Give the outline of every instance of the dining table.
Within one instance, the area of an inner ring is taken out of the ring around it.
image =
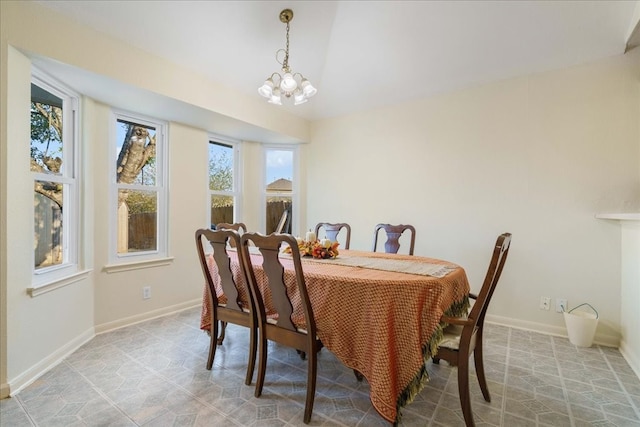
[[[426,361],[436,353],[446,324],[441,321],[442,315],[457,316],[465,315],[469,307],[469,283],[464,269],[454,263],[429,257],[348,250],[342,250],[335,259],[302,258],[303,273],[317,328],[317,335],[325,347],[335,355],[344,365],[361,373],[369,384],[371,404],[384,419],[395,424],[399,421],[401,408],[410,403],[423,388],[428,380]],[[241,289],[240,300],[247,301],[248,295],[235,248],[228,248],[233,274]],[[205,285],[200,328],[210,332],[211,302]],[[249,248],[258,283],[267,279],[262,271],[262,255],[254,248]],[[208,262],[220,302],[225,302],[216,265],[211,255]],[[290,275],[291,291],[295,292],[293,261],[282,254],[285,278]],[[294,299],[294,316],[302,317],[302,308]],[[266,288],[265,284],[257,283],[262,290]]]

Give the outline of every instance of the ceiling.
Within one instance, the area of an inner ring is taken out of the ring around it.
[[[640,1],[204,1],[43,1],[39,3],[139,48],[192,69],[218,82],[262,100],[256,90],[272,72],[281,70],[274,53],[285,45],[285,25],[279,19],[280,10],[290,7],[294,13],[290,34],[290,65],[293,71],[303,73],[319,91],[308,103],[298,106],[284,100],[282,107],[304,118],[315,120],[397,103],[516,76],[576,65],[624,53],[627,42],[637,37],[638,29],[634,32]]]

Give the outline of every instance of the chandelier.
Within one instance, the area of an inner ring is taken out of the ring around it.
[[[308,99],[317,93],[317,89],[300,73],[293,73],[289,66],[289,24],[293,17],[293,13],[291,9],[285,9],[280,12],[280,22],[286,23],[286,49],[279,49],[276,53],[276,61],[282,65],[282,75],[276,71],[270,76],[258,90],[259,94],[268,99],[268,102],[277,105],[282,105],[281,98],[283,94],[286,98],[294,97],[294,105],[299,105],[305,103]],[[284,51],[284,57],[282,63],[278,58],[279,53]]]

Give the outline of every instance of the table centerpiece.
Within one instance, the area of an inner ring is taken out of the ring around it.
[[[303,240],[300,238],[296,238],[301,257],[312,257],[318,259],[332,259],[337,257],[339,253],[338,250],[339,242],[332,242],[328,239],[314,240]],[[291,248],[287,246],[284,250],[285,253],[291,253]]]

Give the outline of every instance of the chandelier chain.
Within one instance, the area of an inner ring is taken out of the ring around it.
[[[286,27],[286,42],[285,55],[283,63],[283,68],[287,73],[289,70],[288,62],[289,56],[289,31],[290,25],[289,27],[289,23],[287,20]]]

